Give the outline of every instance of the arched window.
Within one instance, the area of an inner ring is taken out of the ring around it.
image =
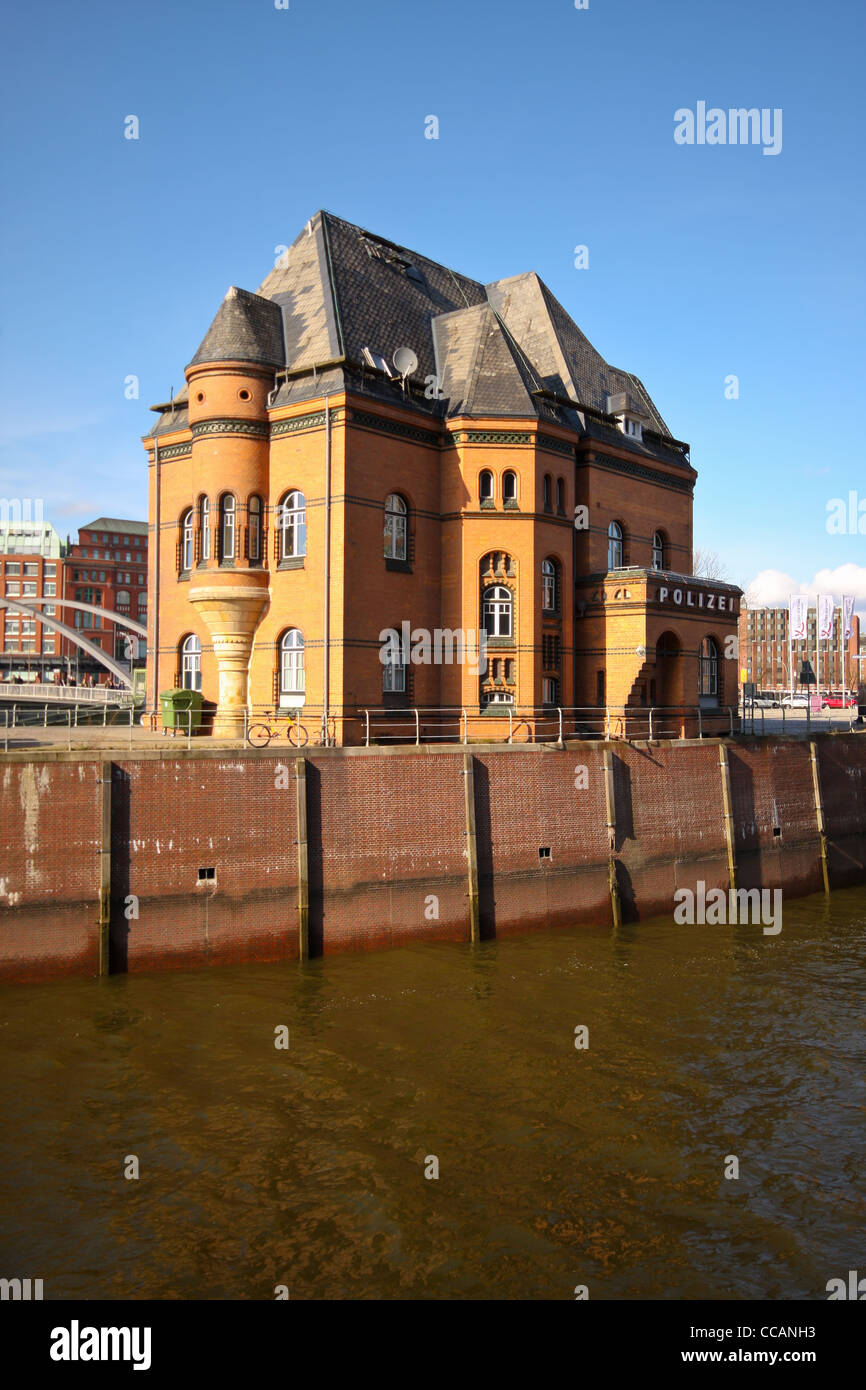
[[[253,495],[249,498],[248,507],[248,560],[252,563],[260,563],[262,557],[261,553],[262,531],[262,499],[257,495]]]
[[[393,493],[388,495],[385,502],[384,533],[384,558],[405,561],[407,558],[407,524],[408,508],[403,498]]]
[[[279,542],[279,559],[286,560],[306,556],[306,506],[304,494],[299,491],[291,491],[286,496],[278,508]]]
[[[564,479],[561,477],[557,479],[557,509],[559,513],[565,513],[565,486]]]
[[[557,583],[557,568],[555,562],[546,558],[542,563],[542,609],[547,612],[555,612],[558,606]]]
[[[719,648],[714,638],[708,636],[702,640],[700,651],[699,695],[703,697],[713,697],[717,699],[719,692]]]
[[[653,569],[661,571],[665,569],[665,540],[664,535],[660,530],[654,531],[652,546],[652,563]]]
[[[201,501],[201,523],[202,545],[202,557],[205,561],[210,559],[211,551],[210,501],[208,497],[203,497]]]
[[[182,519],[181,560],[181,570],[188,573],[193,566],[194,544],[194,514],[191,507],[184,515]]]
[[[550,474],[545,474],[543,481],[543,507],[545,511],[552,511],[552,478]]]
[[[182,688],[192,690],[200,691],[202,687],[201,680],[201,644],[199,638],[193,634],[186,637],[182,643],[180,651],[181,659],[180,683]]]
[[[512,620],[513,598],[511,591],[504,586],[494,585],[484,589],[483,600],[483,625],[488,637],[510,637],[512,633]]]
[[[611,521],[608,530],[608,570],[621,568],[623,564],[623,527],[616,521]]]
[[[119,611],[128,611],[130,604],[130,591],[123,589],[119,589],[116,594],[116,603]]]
[[[503,503],[506,505],[516,503],[517,497],[517,476],[515,472],[508,470],[503,474],[502,483],[502,489]]]
[[[234,561],[236,553],[235,547],[236,531],[236,503],[233,494],[225,494],[220,500],[220,560],[225,561]]]
[[[489,470],[482,470],[479,476],[479,499],[481,503],[490,502],[494,501],[494,482],[493,473]]]
[[[305,688],[304,643],[303,634],[297,629],[290,629],[283,636],[280,643],[280,696],[304,694]]]

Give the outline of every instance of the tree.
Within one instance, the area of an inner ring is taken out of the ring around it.
[[[699,547],[693,551],[693,576],[724,582],[728,582],[729,576],[726,568],[717,553]]]

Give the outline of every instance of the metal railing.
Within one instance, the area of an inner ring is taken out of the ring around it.
[[[637,740],[712,736],[735,733],[736,709],[728,706],[708,710],[698,706],[666,707],[593,706],[589,707],[516,706],[503,703],[483,709],[463,707],[362,707],[359,712],[364,746],[386,743],[483,742],[525,743],[534,742],[562,744],[566,738],[578,738]]]
[[[768,709],[762,707],[754,708],[748,701],[740,712],[741,729],[743,733],[752,736],[772,736],[780,733],[784,736],[807,736],[811,733],[843,729],[851,732],[859,723],[857,704],[837,711],[812,711],[808,705],[789,707],[782,705]]]
[[[0,681],[0,699],[47,701],[55,700],[59,703],[75,703],[97,705],[116,705],[125,707],[133,702],[132,691],[113,689],[103,686],[74,686],[49,683]]]

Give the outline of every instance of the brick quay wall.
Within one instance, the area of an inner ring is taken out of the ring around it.
[[[534,928],[634,920],[672,912],[677,888],[778,888],[791,897],[866,882],[866,739],[855,734],[812,738],[541,745],[317,750],[303,758],[292,750],[227,752],[210,748],[122,753],[13,752],[0,757],[0,978],[19,980],[296,958],[347,950],[377,949],[420,939],[467,940]]]

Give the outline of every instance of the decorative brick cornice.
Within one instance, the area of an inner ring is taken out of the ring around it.
[[[591,467],[598,465],[619,473],[645,480],[666,488],[691,495],[694,487],[693,481],[688,479],[680,479],[668,474],[663,474],[643,465],[597,453],[590,459],[581,456],[577,461],[579,466]]]
[[[269,428],[266,422],[247,419],[226,417],[206,420],[198,422],[192,424],[191,429],[193,440],[203,436],[228,435],[253,437],[267,439],[269,434]]]
[[[453,433],[450,437],[454,443],[489,444],[518,445],[523,446],[532,445],[533,437],[529,432],[506,431],[460,430]]]
[[[575,446],[565,441],[548,436],[539,435],[537,438],[537,447],[546,451],[556,453],[574,459],[575,455]]]
[[[325,424],[325,410],[321,410],[304,415],[285,418],[271,422],[270,433],[272,439],[307,430],[316,430],[323,429]],[[345,418],[345,410],[340,407],[329,412],[332,424],[342,423]]]
[[[191,441],[159,448],[159,459],[160,463],[183,457],[191,457],[192,447]],[[150,451],[152,457],[154,451]]]
[[[441,441],[439,434],[353,408],[350,414],[351,421],[361,426],[423,444],[433,448],[439,448]]]

